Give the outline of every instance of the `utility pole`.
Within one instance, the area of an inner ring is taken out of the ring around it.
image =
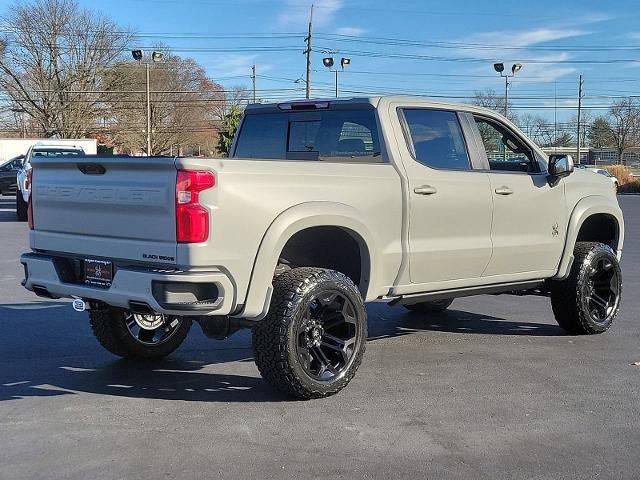
[[[306,98],[309,99],[311,91],[311,70],[312,48],[312,33],[313,11],[313,4],[311,5],[310,18],[308,28],[308,34],[305,40],[307,47],[304,52],[306,55]]]
[[[147,114],[147,130],[146,134],[147,144],[147,155],[148,157],[152,156],[151,143],[151,114],[150,91],[150,76],[149,63],[145,63],[146,71],[146,92]]]
[[[256,66],[255,63],[252,67],[252,78],[253,96],[253,103],[256,103]]]
[[[581,162],[581,108],[583,93],[583,87],[584,83],[582,75],[580,75],[579,80],[579,96],[578,101],[577,124],[577,163],[580,164]]]

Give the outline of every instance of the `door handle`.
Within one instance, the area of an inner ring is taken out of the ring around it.
[[[503,186],[495,189],[495,193],[501,195],[510,195],[514,193],[514,191],[510,188],[506,186]]]
[[[421,195],[432,195],[437,193],[437,189],[434,187],[430,185],[423,185],[418,187],[414,188],[414,193]]]

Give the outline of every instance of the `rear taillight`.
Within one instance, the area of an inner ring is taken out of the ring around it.
[[[199,193],[204,190],[214,187],[215,183],[215,177],[211,172],[205,171],[181,171],[177,172],[176,187],[176,241],[179,243],[198,243],[205,242],[209,236],[209,210],[199,204]]]
[[[25,184],[26,188],[29,190],[28,205],[27,209],[28,223],[29,229],[34,230],[33,213],[33,207],[32,203],[33,189],[32,181],[33,173],[33,169],[28,169],[27,176]],[[19,195],[22,193],[18,190],[17,194]]]

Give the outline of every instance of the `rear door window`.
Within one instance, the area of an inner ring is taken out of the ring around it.
[[[371,163],[382,162],[375,111],[371,109],[359,109],[355,110],[333,110],[306,112],[250,113],[246,115],[236,143],[236,148],[233,156],[239,158],[254,158],[284,160],[308,160],[350,163],[356,162]]]
[[[427,109],[403,109],[404,116],[414,156],[418,162],[432,168],[458,170],[470,170],[470,162],[463,133],[456,112]]]

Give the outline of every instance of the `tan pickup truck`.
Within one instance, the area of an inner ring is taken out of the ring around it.
[[[621,293],[620,259],[625,229],[613,186],[607,178],[574,169],[570,156],[548,156],[509,121],[490,110],[408,97],[372,97],[329,101],[317,100],[248,106],[228,159],[186,158],[58,157],[33,159],[29,212],[31,252],[23,255],[26,288],[45,298],[73,297],[76,310],[88,310],[92,329],[102,346],[117,355],[140,359],[160,358],[177,349],[195,320],[210,337],[223,338],[240,328],[252,328],[255,360],[262,375],[278,389],[303,399],[336,393],[352,379],[364,355],[367,330],[365,302],[382,301],[424,313],[447,308],[454,298],[478,294],[517,293],[549,296],[559,325],[573,335],[606,332],[618,311]]]

